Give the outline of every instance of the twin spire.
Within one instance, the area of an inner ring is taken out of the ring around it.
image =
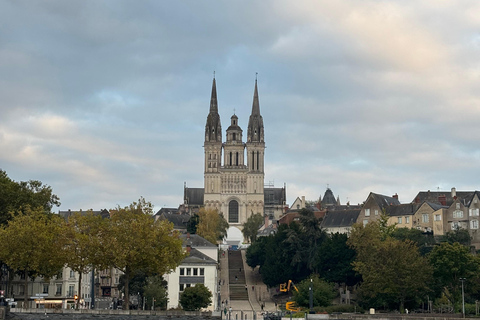
[[[255,82],[254,94],[252,106],[252,111],[249,119],[247,137],[247,142],[264,142],[264,136],[263,119],[260,113],[259,99],[258,95],[257,76]],[[210,111],[207,118],[206,129],[206,141],[221,141],[221,130],[220,117],[218,113],[218,106],[216,86],[215,73],[214,74],[210,105]]]

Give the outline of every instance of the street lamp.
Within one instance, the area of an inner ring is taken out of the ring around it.
[[[465,282],[466,278],[460,278],[459,280],[461,281],[462,285],[462,310],[463,318],[465,318],[465,307],[464,290],[464,280]]]

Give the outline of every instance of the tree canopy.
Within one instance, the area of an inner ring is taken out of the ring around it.
[[[229,226],[227,222],[222,215],[218,213],[217,209],[209,209],[201,208],[198,214],[199,220],[197,227],[197,234],[202,237],[214,244],[223,239],[226,235]]]
[[[251,244],[252,243],[255,242],[257,237],[258,231],[264,222],[264,218],[262,214],[258,213],[254,214],[252,214],[243,225],[243,229],[242,232],[245,238],[249,240]]]
[[[200,308],[205,308],[209,306],[212,302],[212,294],[206,286],[202,284],[197,284],[194,286],[185,288],[185,290],[181,293],[179,302],[183,309],[187,311],[194,311],[202,309]]]

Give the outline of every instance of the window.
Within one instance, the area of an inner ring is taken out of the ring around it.
[[[460,209],[460,203],[456,203],[456,209]]]
[[[73,297],[74,295],[74,285],[69,285],[68,294],[69,297]]]
[[[180,286],[179,291],[182,292],[184,291],[185,285],[184,284],[180,284]]]
[[[429,221],[429,215],[427,214],[422,214],[422,222],[424,223],[428,223]]]
[[[200,268],[200,276],[204,276],[204,268]]]
[[[398,224],[402,224],[402,217],[398,217]]]
[[[479,209],[477,208],[475,209],[469,209],[470,213],[470,216],[479,216]]]
[[[236,133],[233,133],[232,136],[232,140],[235,141],[236,139]]]
[[[375,216],[379,215],[378,214],[378,212],[377,208],[374,212]]]
[[[43,292],[41,293],[48,294],[49,284],[43,284]]]
[[[474,220],[470,221],[470,228],[473,229],[478,229],[478,220]]]
[[[184,268],[180,268],[180,275],[182,275],[182,277],[185,273],[185,269]]]
[[[62,295],[62,284],[56,284],[56,295]]]
[[[368,223],[368,219],[364,219],[363,222],[363,226],[366,226]]]
[[[70,279],[74,279],[75,277],[75,272],[72,270],[70,270]]]
[[[186,271],[186,275],[189,276],[191,275],[191,268],[187,268]]]
[[[439,214],[435,214],[434,219],[436,221],[441,221],[441,215]]]
[[[459,223],[457,222],[452,222],[451,227],[452,230],[458,230],[459,228]]]
[[[410,217],[405,217],[405,222],[406,224],[410,223]]]
[[[463,218],[463,211],[459,210],[455,210],[453,213],[453,218]]]
[[[228,215],[230,224],[231,223],[238,223],[239,219],[238,214],[238,210],[239,206],[237,201],[236,200],[232,200],[229,204],[229,215]]]
[[[365,209],[365,216],[370,216],[370,209]]]
[[[198,275],[198,269],[197,268],[193,268],[193,275],[196,276]]]

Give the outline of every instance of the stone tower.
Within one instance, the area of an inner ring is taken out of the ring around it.
[[[222,134],[217,100],[216,83],[214,78],[210,106],[210,111],[207,117],[204,146],[205,160],[204,185],[204,204],[207,209],[212,208],[216,209],[224,216],[231,226],[241,228],[243,223],[253,214],[259,213],[264,215],[264,154],[265,148],[263,119],[260,112],[257,83],[255,80],[254,96],[251,114],[249,120],[247,134],[247,142],[243,143],[243,131],[238,123],[238,117],[234,114],[231,118],[231,122],[226,132],[226,141],[222,144]]]

